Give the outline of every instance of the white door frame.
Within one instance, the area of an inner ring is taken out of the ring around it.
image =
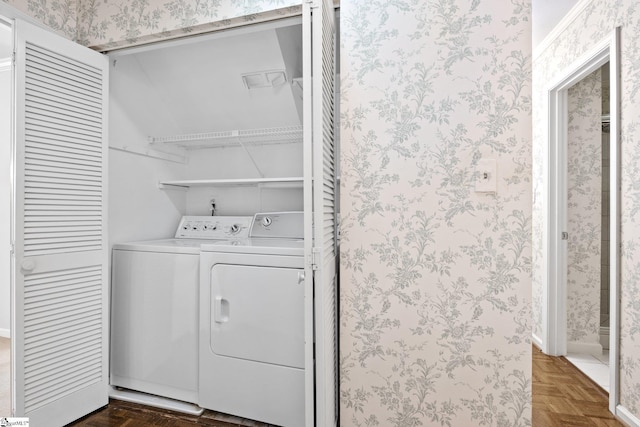
[[[620,173],[619,128],[620,118],[620,60],[619,56],[620,28],[616,28],[612,33],[563,71],[548,88],[548,138],[544,169],[546,197],[544,225],[545,239],[543,249],[546,284],[543,288],[543,303],[542,318],[544,337],[542,341],[542,352],[552,355],[565,355],[567,350],[567,242],[560,237],[567,222],[566,191],[567,181],[568,89],[582,79],[609,62],[610,74],[610,217],[610,378],[609,409],[615,414],[619,398],[619,363],[618,359],[619,327],[619,296],[620,292],[619,269],[620,252],[619,247],[620,225],[619,221],[620,203],[619,191]]]

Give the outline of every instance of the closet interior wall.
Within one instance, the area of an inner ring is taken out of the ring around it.
[[[225,185],[198,186],[187,189],[177,187],[157,188],[160,181],[246,179],[282,177],[302,177],[302,139],[291,139],[258,143],[245,139],[242,143],[202,139],[185,143],[150,143],[150,138],[187,138],[192,134],[295,127],[301,127],[301,96],[294,79],[301,77],[301,32],[299,21],[291,19],[283,23],[262,24],[234,31],[166,43],[157,48],[139,49],[131,53],[112,52],[110,75],[112,99],[110,109],[110,239],[111,243],[167,237],[171,235],[181,215],[211,215],[211,201],[215,200],[217,215],[251,215],[256,212],[302,210],[302,184],[233,186]],[[258,87],[248,87],[244,76],[272,76],[264,72],[281,72],[285,77]]]

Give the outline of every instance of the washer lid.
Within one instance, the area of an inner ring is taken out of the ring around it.
[[[113,245],[113,250],[124,250],[150,252],[181,253],[184,254],[199,254],[201,245],[206,243],[211,244],[217,241],[215,240],[187,239],[164,239],[160,240],[145,241],[122,243]]]
[[[220,241],[201,245],[201,252],[218,252],[233,253],[256,254],[276,255],[299,256],[304,256],[304,240],[300,239],[282,239],[260,238],[254,238],[250,239],[243,239]]]

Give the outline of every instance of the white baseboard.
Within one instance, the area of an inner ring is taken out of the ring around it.
[[[0,328],[0,337],[6,338],[10,338],[10,330],[8,329]]]
[[[572,342],[567,342],[567,353],[591,354],[592,355],[601,355],[603,351],[603,346],[599,343]]]
[[[616,414],[614,414],[625,423],[631,427],[640,427],[640,418],[635,416],[626,408],[619,404],[616,408]]]
[[[537,346],[540,349],[544,348],[543,347],[541,338],[534,334],[532,334],[532,340],[533,344]]]
[[[602,345],[603,349],[609,349],[609,345],[610,335],[609,337],[610,332],[610,328],[608,327],[600,327],[600,344]]]

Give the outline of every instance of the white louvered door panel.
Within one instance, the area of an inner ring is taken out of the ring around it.
[[[14,207],[15,334],[15,415],[29,417],[32,426],[62,426],[108,403],[108,253],[106,237],[106,179],[107,59],[102,55],[22,21],[15,24],[16,44],[16,125]]]
[[[335,38],[335,16],[332,2],[328,0],[316,0],[310,7],[311,17],[305,16],[311,23],[311,55],[310,66],[303,73],[307,79],[302,85],[305,90],[310,87],[304,94],[306,119],[304,125],[307,132],[305,146],[309,151],[305,163],[305,169],[311,168],[311,178],[304,176],[311,191],[312,218],[310,226],[313,244],[310,255],[314,261],[313,282],[313,329],[315,340],[315,426],[337,426],[336,388],[337,384],[337,338],[336,309],[337,305],[336,236],[336,162],[334,126]],[[309,209],[305,203],[305,212]],[[310,34],[303,35],[306,39]]]

